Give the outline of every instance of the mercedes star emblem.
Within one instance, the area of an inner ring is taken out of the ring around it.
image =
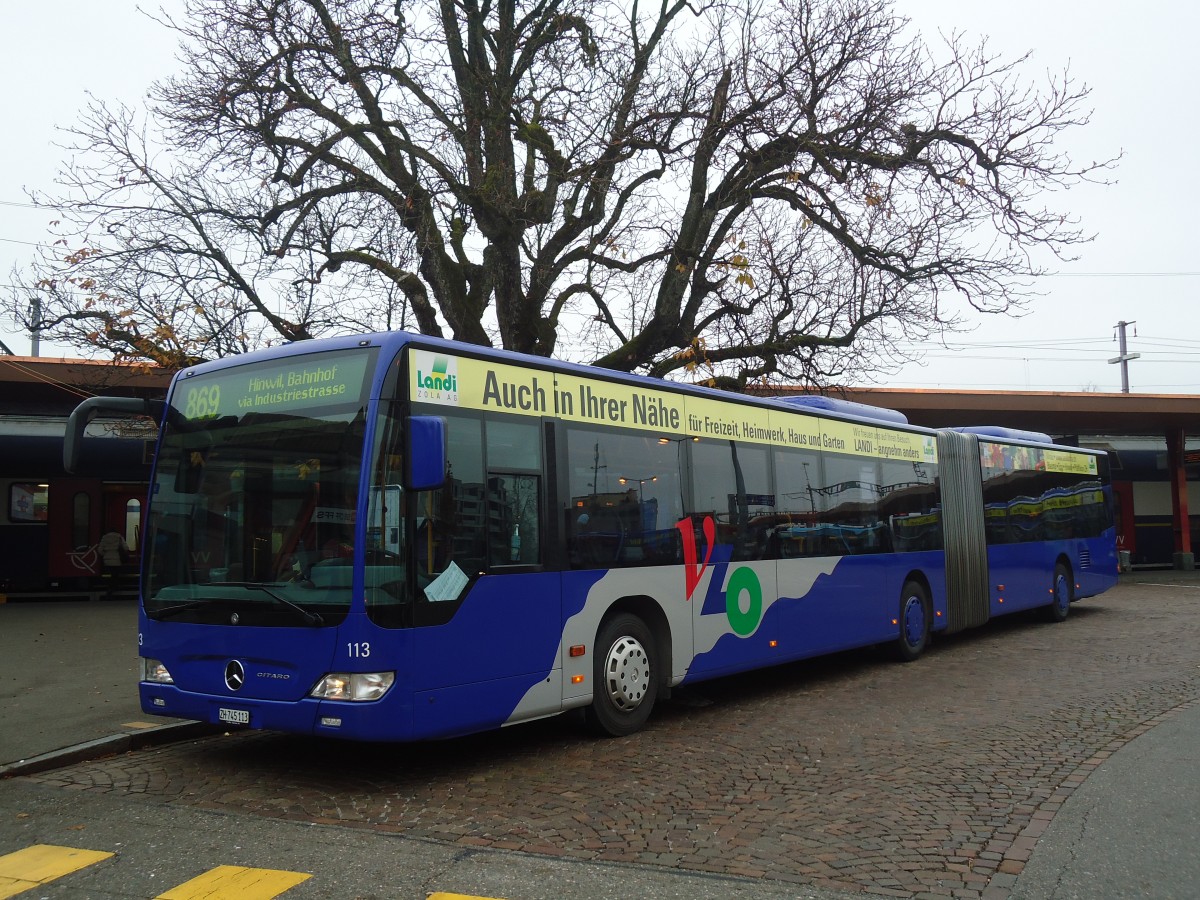
[[[230,691],[236,692],[242,687],[245,681],[245,671],[243,665],[236,659],[230,661],[226,667],[224,677],[225,682]]]

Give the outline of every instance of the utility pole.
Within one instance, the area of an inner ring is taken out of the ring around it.
[[[1139,358],[1141,353],[1128,353],[1127,348],[1127,326],[1134,325],[1135,322],[1118,321],[1116,326],[1119,334],[1119,341],[1120,355],[1109,360],[1109,364],[1121,364],[1122,393],[1130,393],[1128,371],[1128,361]]]
[[[41,315],[41,304],[39,296],[35,295],[31,300],[31,305],[33,316],[33,326],[31,330],[31,356],[35,357],[39,357],[40,353],[40,341],[41,333],[40,329]]]

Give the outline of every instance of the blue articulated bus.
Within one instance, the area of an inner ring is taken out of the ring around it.
[[[934,633],[956,632],[1012,611],[1040,607],[1052,621],[1066,618],[1070,603],[1113,586],[1117,567],[1108,466],[1104,454],[1051,444],[1047,436],[982,429],[935,431],[912,426],[898,413],[813,398],[754,398],[400,333],[303,342],[197,366],[178,373],[165,403],[93,397],[76,409],[65,449],[69,467],[79,451],[73,436],[97,413],[152,413],[161,423],[143,544],[139,632],[141,706],[150,714],[360,740],[408,741],[461,735],[583,708],[597,733],[634,733],[672,688],[714,677],[865,645],[890,644],[901,659],[916,659]]]

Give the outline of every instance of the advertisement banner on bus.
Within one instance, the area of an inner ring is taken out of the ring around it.
[[[684,395],[605,380],[413,349],[409,364],[411,396],[416,400],[466,409],[558,418],[572,422],[620,426],[668,435],[743,441],[792,448],[830,451],[859,456],[932,464],[937,462],[936,443],[932,435],[861,423],[841,421],[752,405]]]

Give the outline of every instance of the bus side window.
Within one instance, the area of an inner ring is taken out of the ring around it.
[[[539,477],[531,475],[493,474],[488,478],[489,544],[489,562],[491,566],[508,565],[534,565],[540,562],[539,512],[541,507],[539,492]]]
[[[540,525],[542,504],[540,479],[536,473],[541,470],[541,435],[537,422],[498,418],[486,421],[487,508],[488,563],[492,566],[517,565],[535,565],[541,562]]]
[[[429,578],[443,572],[452,560],[467,576],[477,575],[484,567],[487,530],[485,511],[487,504],[482,448],[481,421],[477,418],[455,415],[447,415],[447,480],[443,488],[424,494],[418,509],[417,569]]]
[[[771,528],[776,514],[776,498],[771,488],[769,460],[766,448],[733,441],[705,439],[691,444],[693,493],[695,508],[691,512],[696,516],[712,515],[716,525],[717,543],[731,545],[732,560],[755,560],[769,558],[774,549],[771,540]]]
[[[820,456],[814,451],[774,448],[774,464],[776,491],[778,500],[768,551],[770,558],[787,559],[817,555],[821,552],[818,507],[819,489],[823,484],[823,468]]]
[[[680,446],[687,441],[648,434],[572,425],[567,428],[568,491],[562,510],[569,563],[575,569],[670,564],[682,562],[682,547],[677,523],[684,518]]]
[[[891,551],[891,537],[882,518],[880,499],[882,495],[880,459],[836,453],[826,453],[824,457],[824,475],[826,483],[818,492],[817,506],[825,532],[824,553],[830,555],[861,555]]]

